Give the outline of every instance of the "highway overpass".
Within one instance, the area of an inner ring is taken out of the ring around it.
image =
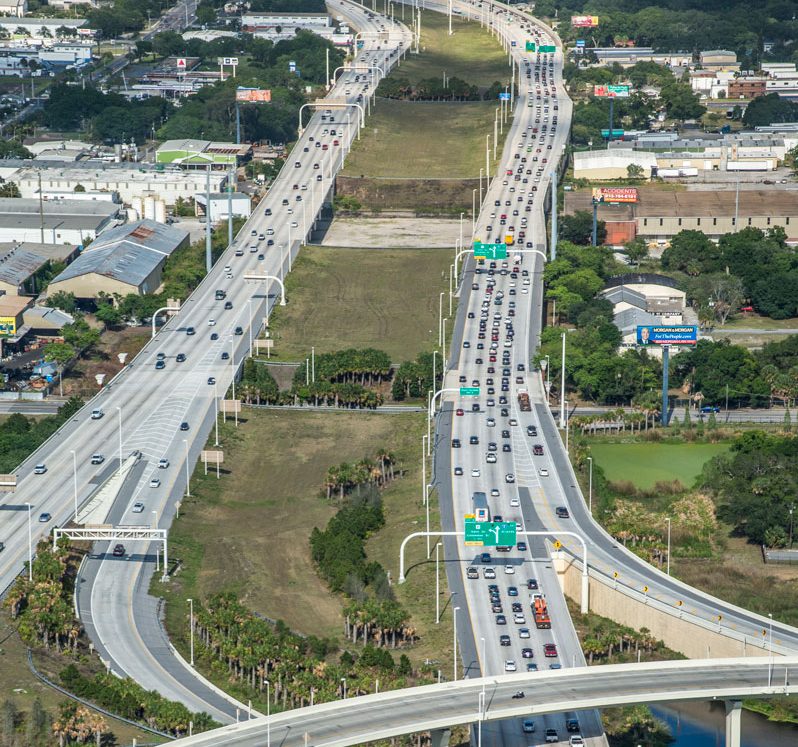
[[[709,661],[678,661],[603,666],[472,679],[358,697],[290,711],[221,728],[171,742],[176,747],[262,747],[273,744],[282,747],[346,747],[417,732],[442,730],[458,724],[480,724],[489,721],[541,717],[547,713],[644,703],[654,703],[693,700],[721,700],[727,703],[727,747],[739,747],[740,699],[751,697],[774,697],[798,693],[798,677],[793,685],[789,678],[798,672],[798,656],[788,659],[725,659]],[[524,698],[512,698],[521,689]]]

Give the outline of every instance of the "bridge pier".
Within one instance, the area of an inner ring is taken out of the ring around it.
[[[726,736],[725,743],[726,747],[741,747],[741,714],[742,706],[741,701],[734,700],[725,702],[726,715],[725,720]]]
[[[451,728],[444,728],[441,729],[430,730],[430,743],[431,747],[448,747],[451,734]],[[737,746],[739,747],[739,741]]]

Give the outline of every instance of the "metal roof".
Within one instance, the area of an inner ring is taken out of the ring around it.
[[[74,323],[74,317],[66,312],[59,309],[43,306],[34,306],[23,311],[23,318],[24,324],[33,329],[44,329],[61,330],[66,324]]]
[[[127,284],[139,286],[158,267],[188,238],[187,231],[146,219],[111,229],[103,233],[70,265],[51,282],[55,283],[92,273],[116,279]]]
[[[23,283],[48,261],[44,258],[20,247],[16,247],[0,255],[0,281],[17,287]]]

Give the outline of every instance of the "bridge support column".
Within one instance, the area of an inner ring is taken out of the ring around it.
[[[430,731],[430,739],[431,747],[448,747],[451,734],[451,729],[447,728],[442,729],[438,729]]]
[[[726,716],[725,720],[726,732],[726,738],[725,743],[726,747],[741,747],[741,701],[725,701]]]

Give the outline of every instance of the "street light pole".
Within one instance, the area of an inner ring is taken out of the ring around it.
[[[562,351],[561,374],[560,408],[560,428],[565,428],[565,351],[565,341],[566,337],[565,333],[562,333]]]
[[[190,605],[190,665],[194,667],[194,626],[193,603],[193,598],[186,599]]]
[[[591,456],[587,457],[589,465],[589,511],[592,517],[592,485],[593,459]]]
[[[217,383],[214,378],[214,392],[215,426],[215,446],[219,447],[218,415],[219,408]]]
[[[267,688],[267,747],[270,747],[270,681],[265,679],[265,683]]]
[[[187,439],[182,439],[185,447],[185,453],[186,457],[185,461],[186,465],[186,478],[187,482],[186,491],[186,497],[190,497],[190,476],[189,459],[189,455],[188,444]]]
[[[438,345],[442,347],[443,341],[442,337],[443,333],[442,331],[443,327],[443,299],[446,292],[440,292],[439,297],[439,324]]]
[[[453,649],[454,656],[453,659],[453,681],[457,681],[457,613],[460,608],[455,606],[453,609],[453,642],[454,640]]]
[[[77,470],[76,451],[71,449],[71,453],[73,457],[73,477],[74,499],[74,520],[77,524],[78,510],[78,495],[77,474]]]
[[[440,624],[440,600],[439,577],[439,550],[441,546],[441,542],[437,542],[435,549],[435,563],[436,589],[435,593],[436,603],[436,624]]]
[[[119,424],[119,467],[121,470],[123,458],[122,433],[122,409],[119,405],[116,408],[118,412]]]
[[[29,581],[32,581],[32,558],[33,554],[32,545],[32,536],[31,513],[32,505],[28,501],[26,504],[28,511],[28,566],[29,564],[28,573]]]
[[[666,516],[667,528],[667,575],[671,576],[670,575],[671,544],[671,518]]]
[[[773,617],[772,613],[768,613],[769,621],[769,655],[768,678],[768,685],[770,686],[772,682],[773,654],[772,645],[772,633]]]

